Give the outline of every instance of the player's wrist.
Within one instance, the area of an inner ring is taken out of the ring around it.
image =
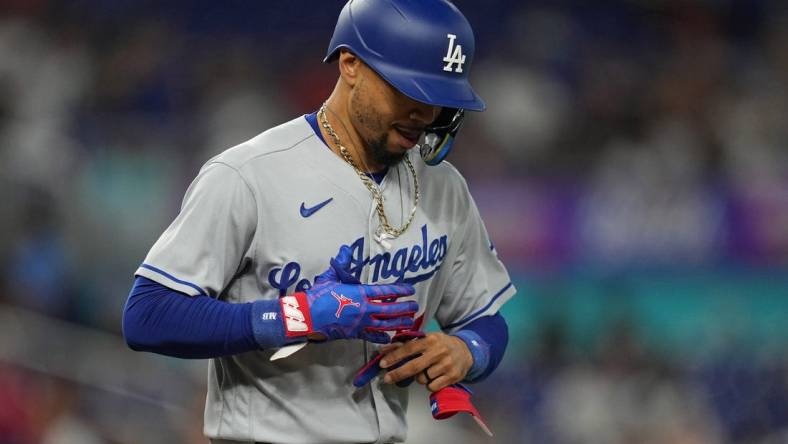
[[[471,330],[460,330],[450,335],[461,340],[467,348],[472,358],[472,363],[468,371],[465,376],[464,381],[471,382],[484,373],[490,362],[490,348],[486,341],[483,340],[479,334]]]
[[[252,303],[251,317],[252,329],[255,341],[261,349],[266,349],[275,348],[294,343],[306,341],[305,337],[288,337],[286,331],[280,305],[280,299],[274,300],[260,300]]]

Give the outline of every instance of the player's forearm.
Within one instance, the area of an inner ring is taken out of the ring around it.
[[[183,358],[208,358],[226,356],[284,344],[285,338],[281,327],[274,323],[267,323],[264,327],[252,325],[255,315],[278,309],[277,301],[261,301],[243,304],[232,304],[205,296],[191,297],[170,289],[149,279],[138,277],[130,293],[123,315],[123,333],[129,347],[138,351],[146,351]]]
[[[474,363],[466,377],[467,382],[478,382],[487,378],[499,365],[505,352],[508,342],[508,327],[504,318],[497,312],[495,315],[481,317],[473,321],[454,334],[465,342],[474,358]]]

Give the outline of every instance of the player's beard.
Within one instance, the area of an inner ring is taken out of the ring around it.
[[[388,167],[394,166],[401,162],[407,152],[392,152],[387,149],[388,143],[388,134],[384,132],[378,139],[371,141],[366,141],[368,154],[374,162],[384,165]]]
[[[375,108],[372,104],[363,99],[368,97],[368,86],[362,77],[357,85],[358,93],[353,96],[352,100],[354,119],[357,124],[366,128],[372,134],[381,134],[375,138],[369,138],[362,135],[362,139],[366,148],[366,153],[369,158],[376,163],[388,167],[394,166],[401,162],[407,152],[393,152],[388,149],[388,133],[383,117]]]

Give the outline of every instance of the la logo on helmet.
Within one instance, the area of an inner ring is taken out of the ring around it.
[[[442,60],[447,63],[442,70],[450,72],[462,73],[462,66],[465,62],[466,57],[462,52],[462,46],[458,44],[455,46],[456,35],[452,34],[446,34],[449,40],[449,44],[446,55]],[[455,70],[453,66],[456,62],[457,66]]]

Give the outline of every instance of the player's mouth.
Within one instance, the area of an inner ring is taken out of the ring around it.
[[[402,139],[400,145],[405,148],[410,149],[417,144],[420,138],[424,128],[406,127],[398,125],[393,127],[397,133],[400,137]]]

